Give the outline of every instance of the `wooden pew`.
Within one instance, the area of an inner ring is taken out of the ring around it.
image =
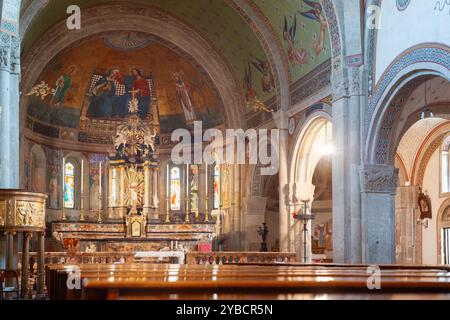
[[[298,294],[350,293],[369,294],[367,286],[367,266],[327,265],[286,265],[280,266],[252,264],[244,265],[140,265],[80,265],[81,277],[87,281],[82,295],[80,291],[68,291],[66,285],[67,277],[70,267],[51,266],[47,268],[49,295],[51,299],[70,299],[82,297],[86,299],[115,299],[138,298],[146,299],[163,298],[195,298],[199,299],[217,297],[224,298],[252,298],[263,297],[267,299],[279,298],[284,295],[292,296]],[[450,294],[450,277],[448,268],[434,267],[425,268],[404,266],[381,266],[383,293],[407,293],[428,292],[434,294]]]

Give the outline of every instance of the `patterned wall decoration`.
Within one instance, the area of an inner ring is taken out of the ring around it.
[[[396,4],[399,11],[403,11],[404,10],[408,7],[411,1],[412,0],[396,0]]]
[[[312,71],[321,64],[330,59],[331,55],[329,32],[324,10],[318,0],[281,1],[253,0],[256,4],[271,22],[273,27],[282,41],[290,62],[293,82],[298,80]]]

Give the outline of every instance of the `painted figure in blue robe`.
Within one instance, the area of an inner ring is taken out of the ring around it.
[[[130,75],[125,78],[125,86],[129,99],[126,105],[126,109],[128,112],[128,104],[131,99],[136,98],[138,101],[138,112],[137,112],[141,119],[145,119],[149,112],[151,100],[151,94],[149,86],[147,79],[143,76],[141,71],[138,69],[131,69]]]
[[[88,116],[94,118],[107,118],[112,117],[114,107],[117,102],[116,91],[116,86],[115,82],[120,73],[118,69],[113,69],[108,72],[107,75],[102,78],[96,83],[93,93],[90,105],[88,111]]]
[[[67,70],[67,72],[60,76],[56,82],[55,94],[53,96],[50,101],[50,106],[57,109],[59,113],[62,109],[64,100],[66,95],[72,86],[72,77],[76,71],[76,66],[72,64]]]

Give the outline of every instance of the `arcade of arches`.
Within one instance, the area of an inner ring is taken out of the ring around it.
[[[0,269],[14,269],[24,248],[30,251],[102,253],[230,251],[292,253],[299,263],[406,264],[440,265],[450,264],[450,44],[448,7],[435,6],[435,1],[357,0],[218,0],[214,1],[148,0],[118,1],[80,0],[10,0],[1,2],[0,74]],[[192,151],[209,151],[213,159],[180,164],[173,160],[172,151],[178,143],[171,134],[180,128],[196,137],[214,128],[225,137],[226,129],[241,129],[245,133],[246,163],[221,162],[221,153],[228,145],[218,139],[192,139]],[[262,169],[274,163],[251,163],[250,146],[268,144],[272,158],[280,162],[275,174],[265,175]],[[379,5],[382,27],[369,28],[373,5]],[[254,130],[278,129],[278,139],[265,140]],[[79,14],[81,26],[72,30],[67,27]],[[269,233],[261,237],[263,222]],[[81,10],[66,11],[70,4]],[[421,20],[418,26],[407,22]]]

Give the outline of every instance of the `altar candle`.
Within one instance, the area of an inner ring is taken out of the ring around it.
[[[169,191],[170,193],[169,186],[169,177],[170,179],[169,172],[169,164],[167,164],[167,168],[166,172],[167,170],[166,174],[167,172],[166,184],[167,198],[169,199],[170,196]]]
[[[99,166],[99,193],[101,197],[102,191],[102,164],[100,161]]]
[[[207,198],[208,195],[208,165],[206,162],[205,175],[205,194]]]
[[[63,199],[62,204],[63,202],[63,208],[65,208],[65,159],[63,155],[63,159],[62,174],[62,191]]]
[[[84,192],[84,161],[82,158],[81,163],[81,194],[85,193]]]

